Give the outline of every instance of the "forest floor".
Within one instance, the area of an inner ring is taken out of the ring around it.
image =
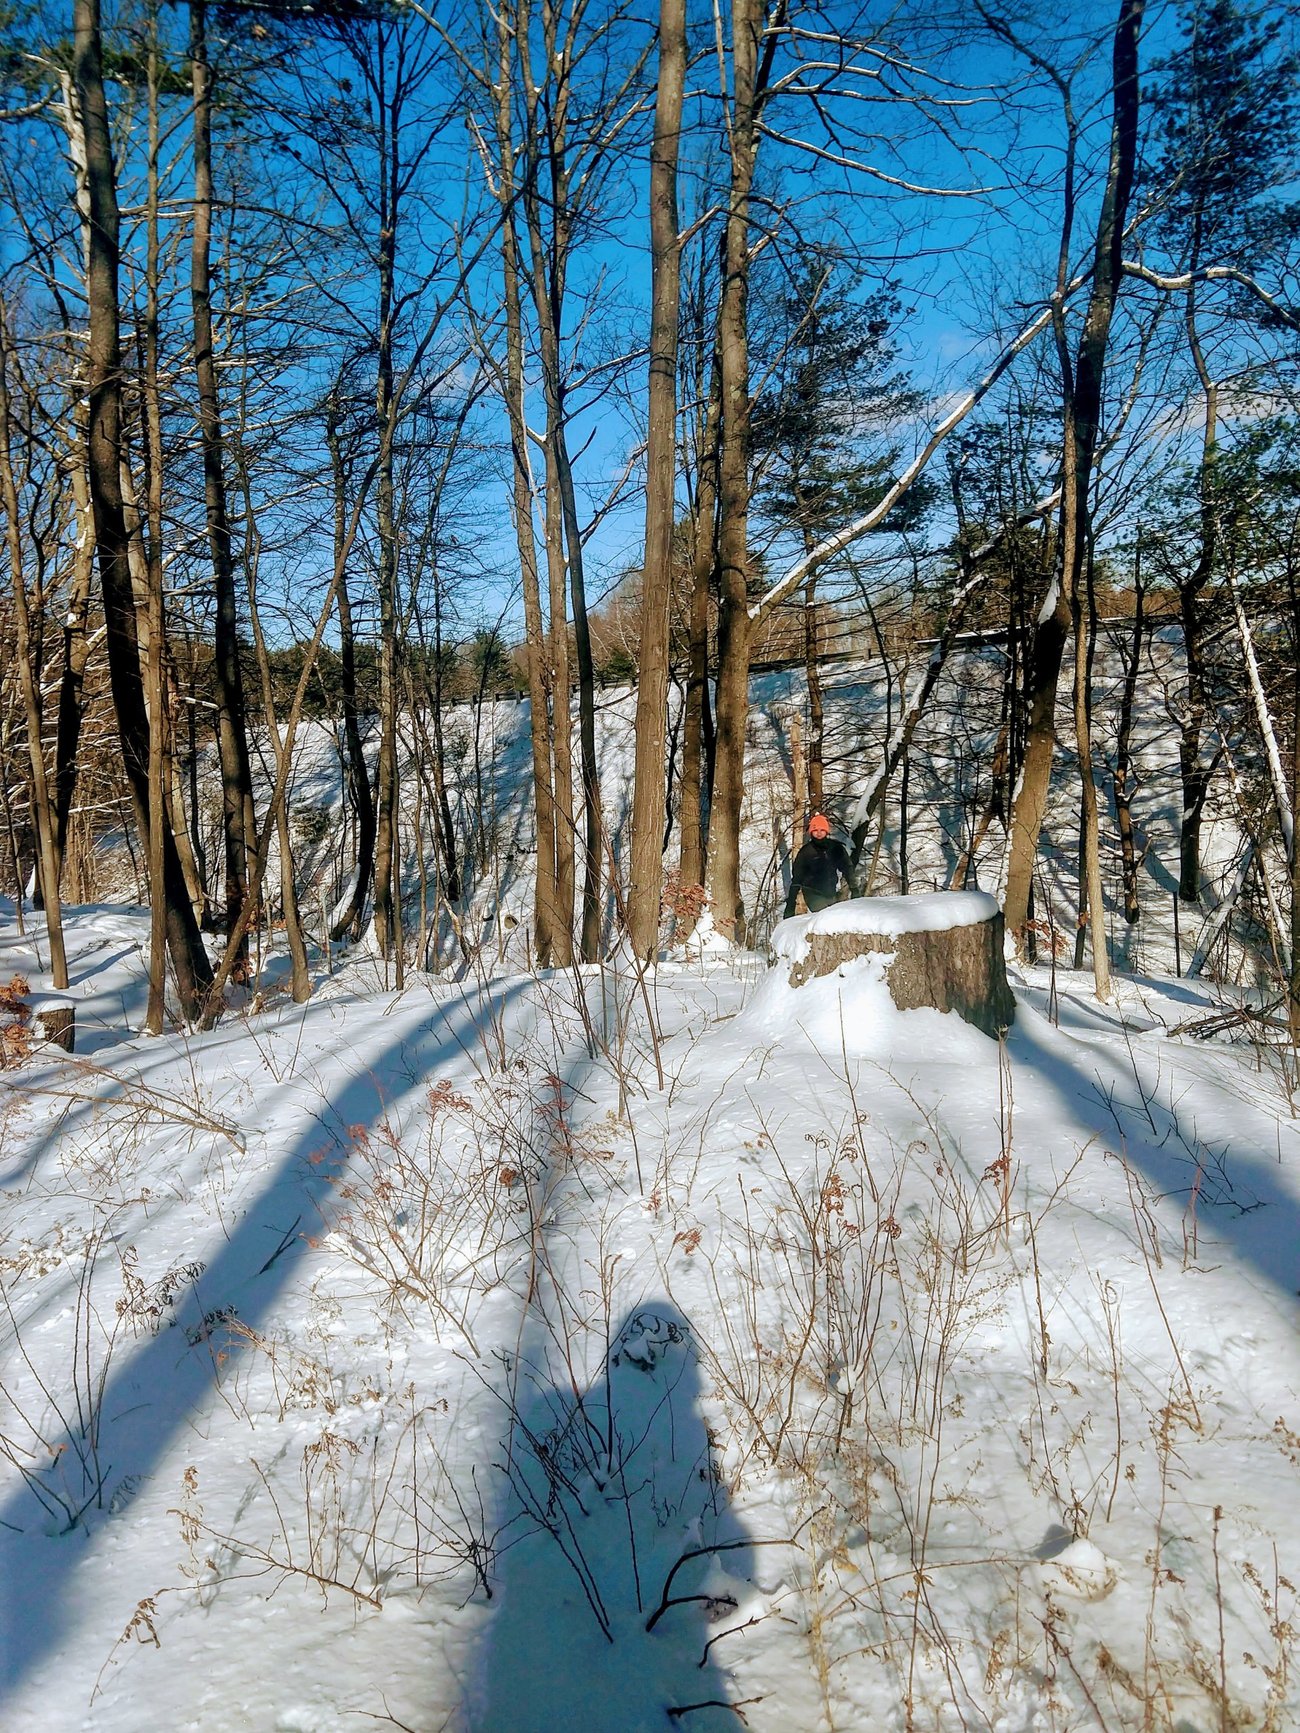
[[[121,905],[68,912],[78,1052],[34,1051],[0,1076],[0,1724],[13,1733],[350,1729],[886,1729],[1289,1729],[1299,1725],[1300,1123],[1283,1056],[1236,1026],[1189,1032],[1225,1006],[1208,984],[1128,975],[1104,1008],[1082,974],[1013,971],[1018,1017],[1004,1044],[934,1011],[896,1012],[866,963],[796,990],[752,953],[552,974],[414,975],[403,993],[386,990],[370,959],[339,960],[304,1007],[274,993],[206,1033],[143,1038],[145,915]],[[0,927],[0,982],[20,973],[39,992],[43,945],[17,933],[10,907]]]

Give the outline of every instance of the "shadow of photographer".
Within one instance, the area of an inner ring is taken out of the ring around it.
[[[751,1576],[753,1545],[731,1510],[701,1408],[698,1352],[688,1322],[667,1302],[647,1302],[628,1315],[612,1337],[602,1370],[585,1389],[563,1388],[545,1369],[523,1360],[511,1365],[510,1427],[499,1466],[509,1482],[509,1513],[499,1539],[494,1597],[499,1604],[485,1631],[476,1669],[470,1724],[480,1733],[557,1733],[578,1728],[635,1733],[685,1726],[698,1733],[744,1724],[742,1705],[732,1700],[725,1658],[728,1641],[764,1611]]]

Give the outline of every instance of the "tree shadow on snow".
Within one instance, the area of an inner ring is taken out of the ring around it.
[[[486,1626],[468,1723],[479,1733],[566,1733],[577,1728],[619,1733],[733,1729],[744,1723],[743,1705],[732,1701],[726,1667],[727,1651],[755,1614],[751,1542],[731,1511],[702,1414],[697,1352],[690,1327],[670,1303],[648,1301],[612,1332],[603,1365],[584,1390],[564,1375],[565,1350],[550,1368],[526,1355],[506,1366],[508,1425],[497,1464],[508,1485],[494,1587],[497,1609]]]
[[[243,1347],[221,1327],[233,1315],[252,1331],[263,1326],[302,1262],[307,1242],[357,1142],[358,1130],[381,1123],[408,1093],[449,1070],[465,1071],[487,1022],[501,1020],[524,981],[420,1012],[418,1027],[387,1028],[378,1052],[350,1052],[337,1086],[299,1115],[299,1128],[227,1239],[218,1239],[205,1269],[175,1300],[175,1326],[124,1348],[111,1365],[95,1406],[96,1451],[88,1458],[86,1431],[49,1438],[49,1462],[33,1464],[33,1479],[59,1485],[76,1519],[42,1504],[27,1484],[19,1484],[0,1505],[5,1581],[0,1587],[0,1702],[65,1643],[79,1596],[78,1571],[103,1528],[123,1518],[136,1496],[214,1397],[214,1360],[220,1350],[226,1379]],[[331,1017],[329,1004],[307,1006],[304,1022]],[[193,1042],[194,1051],[222,1040],[221,1031]]]
[[[1239,1100],[1231,1110],[1231,1134],[1224,1136],[1222,1124],[1206,1126],[1198,1119],[1195,1074],[1181,1074],[1166,1038],[1154,1049],[1138,1034],[1116,1051],[1121,1025],[1109,1020],[1107,1032],[1055,1029],[1031,1006],[1023,989],[1018,995],[1020,1011],[1007,1043],[1014,1064],[1034,1070],[1099,1142],[1133,1167],[1161,1200],[1180,1201],[1210,1240],[1252,1269],[1293,1306],[1300,1287],[1300,1211],[1289,1166],[1283,1164],[1284,1141],[1295,1143],[1292,1121],[1283,1121],[1281,1105],[1270,1115],[1265,1091],[1257,1101]]]

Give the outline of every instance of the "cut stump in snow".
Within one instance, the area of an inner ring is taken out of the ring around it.
[[[895,1006],[901,1010],[926,1008],[955,1012],[994,1039],[1014,1022],[1015,1006],[1004,966],[1004,919],[995,899],[982,893],[941,892],[915,897],[862,898],[834,905],[813,915],[782,923],[772,938],[778,957],[790,963],[789,985],[795,989],[816,978],[831,975],[846,963],[878,952],[887,957],[886,981]]]
[[[74,1050],[75,1036],[75,1007],[72,1003],[47,1001],[36,1009],[35,1020],[40,1037],[47,1043],[58,1047],[70,1053]]]

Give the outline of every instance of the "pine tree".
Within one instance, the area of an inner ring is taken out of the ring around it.
[[[795,535],[805,555],[825,536],[864,513],[882,498],[890,482],[898,454],[883,434],[891,419],[919,409],[921,400],[898,365],[891,331],[901,311],[897,297],[888,288],[859,298],[857,280],[835,262],[814,258],[807,261],[782,299],[773,340],[785,352],[785,363],[753,408],[750,444],[756,469],[755,509],[779,529]],[[809,714],[807,763],[809,803],[815,809],[821,805],[824,789],[824,714],[819,672],[817,577],[803,591],[804,645]],[[881,527],[889,531],[918,522],[931,500],[934,486],[922,479]]]
[[[1214,762],[1205,755],[1204,738],[1209,696],[1205,594],[1215,574],[1220,536],[1219,430],[1224,375],[1235,366],[1235,319],[1216,318],[1194,276],[1208,265],[1232,265],[1253,275],[1292,225],[1275,192],[1294,172],[1297,59],[1281,50],[1281,19],[1260,20],[1231,0],[1198,0],[1184,15],[1185,43],[1157,69],[1160,81],[1153,106],[1160,122],[1160,145],[1150,178],[1160,198],[1152,230],[1178,272],[1192,276],[1184,310],[1186,342],[1204,405],[1204,428],[1196,475],[1197,547],[1177,581],[1186,663],[1185,692],[1178,719],[1182,803],[1179,896],[1188,903],[1199,898],[1201,824]],[[1226,311],[1257,320],[1258,304],[1234,308],[1229,300]]]

